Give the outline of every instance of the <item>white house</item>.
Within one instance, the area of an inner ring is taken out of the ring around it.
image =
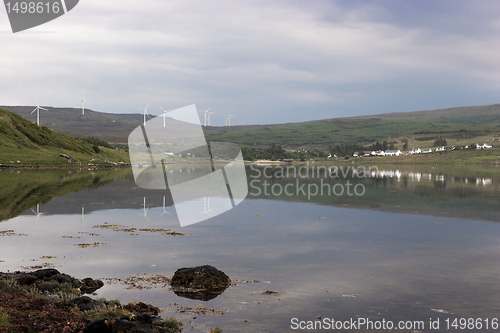
[[[432,151],[432,149],[424,149],[420,152],[423,153],[431,153]]]
[[[423,152],[419,149],[421,148],[413,148],[410,152],[409,150],[409,154],[415,154]]]
[[[359,153],[358,152],[354,152],[353,155],[353,157],[359,157]]]
[[[446,151],[446,149],[443,145],[442,147],[438,147],[436,148],[436,152],[442,151]]]
[[[477,149],[492,148],[492,147],[491,145],[487,145],[485,142],[483,145],[476,144],[477,148]]]
[[[373,151],[364,151],[363,154],[364,152],[364,157],[373,156],[375,155],[375,152]]]
[[[385,156],[385,152],[380,150],[379,151],[375,151],[375,155],[378,156]]]
[[[385,156],[397,156],[402,155],[402,152],[399,150],[386,150],[385,152]]]

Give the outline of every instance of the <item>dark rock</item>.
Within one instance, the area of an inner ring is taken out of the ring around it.
[[[60,275],[60,273],[58,270],[50,268],[46,268],[48,269],[41,269],[30,273],[30,274],[35,276],[39,279],[50,280],[53,276]]]
[[[182,268],[177,270],[172,278],[171,288],[178,296],[200,300],[207,301],[216,297],[222,293],[231,283],[230,278],[223,272],[210,265],[206,265],[190,268]]]
[[[71,284],[72,284],[73,288],[77,288],[77,289],[81,287],[83,284],[82,282],[77,279],[74,279]]]
[[[125,309],[136,314],[139,313],[147,314],[155,316],[157,316],[160,311],[159,308],[156,307],[142,302],[134,303],[131,302],[126,305],[123,306],[123,309]]]
[[[82,286],[79,287],[82,292],[90,294],[94,292],[98,289],[102,287],[104,284],[103,282],[99,280],[95,280],[91,278],[86,278],[81,281],[82,282]],[[85,286],[84,288],[83,286],[84,284]]]
[[[231,281],[227,275],[223,272],[209,265],[195,267],[178,269],[173,276],[171,284],[172,287],[179,287],[208,290],[226,288],[230,285]]]
[[[70,305],[77,305],[81,312],[82,311],[87,311],[92,309],[101,308],[105,308],[106,304],[102,302],[93,299],[87,296],[82,296],[74,299],[69,302]]]
[[[31,274],[27,273],[22,273],[18,274],[14,274],[11,278],[15,279],[20,285],[28,285],[32,284],[36,282],[38,278],[35,276]]]
[[[56,280],[60,283],[67,283],[71,284],[75,279],[68,275],[63,273],[56,276]]]
[[[44,282],[37,284],[37,288],[41,291],[53,292],[59,290],[59,283],[55,282]]]
[[[136,321],[142,324],[153,324],[153,319],[151,315],[144,313],[136,313],[133,319],[133,321]]]
[[[90,322],[88,325],[82,329],[83,333],[110,333],[123,332],[127,332],[131,331],[136,332],[139,327],[138,324],[130,321],[118,319],[100,319]]]

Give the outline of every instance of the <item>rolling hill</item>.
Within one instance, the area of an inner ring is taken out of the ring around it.
[[[376,115],[328,119],[315,121],[274,125],[244,126],[235,126],[220,128],[205,128],[206,137],[211,141],[225,141],[237,143],[245,146],[280,144],[293,147],[308,146],[326,146],[332,143],[372,143],[377,140],[381,141],[403,136],[427,139],[440,136],[447,137],[473,137],[485,132],[493,134],[500,132],[500,104],[489,104],[491,105],[461,107],[446,109],[398,113],[389,113]]]
[[[435,137],[442,136],[450,138],[471,138],[481,134],[494,134],[500,132],[500,104],[487,104],[489,105],[457,107],[445,109],[392,113],[364,116],[337,118],[296,123],[264,125],[251,125],[220,127],[205,127],[204,131],[208,141],[225,141],[247,146],[262,146],[274,144],[280,144],[286,147],[326,147],[330,144],[347,143],[356,143],[365,144],[397,137],[412,137],[429,140]],[[55,131],[80,137],[93,136],[115,143],[126,143],[128,136],[132,130],[141,124],[143,119],[141,114],[110,114],[88,110],[85,111],[85,116],[81,116],[81,110],[73,108],[57,108],[45,107],[50,110],[42,113],[41,122]],[[32,121],[36,119],[35,114],[29,115],[35,106],[6,107]]]
[[[76,163],[85,163],[104,164],[116,162],[124,162],[128,163],[128,153],[117,149],[112,149],[101,147],[97,147],[81,139],[67,135],[58,133],[48,127],[42,126],[41,127],[17,114],[8,110],[0,109],[0,165],[68,165],[68,160],[58,155],[66,155],[74,158]]]
[[[59,133],[66,134],[77,137],[85,137],[92,136],[100,138],[112,143],[126,143],[128,136],[132,130],[143,123],[143,114],[114,114],[101,112],[85,109],[85,115],[82,115],[81,109],[71,108],[57,108],[46,106],[42,106],[49,111],[40,111],[40,125],[48,127]],[[0,106],[0,107],[14,112],[33,122],[36,122],[36,113],[30,114],[36,106]]]

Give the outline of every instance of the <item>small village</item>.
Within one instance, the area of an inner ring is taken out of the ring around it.
[[[360,157],[383,156],[397,156],[404,155],[423,154],[437,152],[442,152],[463,149],[469,149],[469,146],[460,146],[446,146],[436,147],[434,151],[430,148],[422,149],[418,148],[414,148],[406,153],[405,153],[400,150],[382,150],[372,151],[374,150],[364,151],[361,155],[358,151],[353,153],[353,157]],[[476,149],[486,149],[494,147],[483,142],[483,144],[476,144]],[[337,157],[330,154],[329,158],[332,157]]]

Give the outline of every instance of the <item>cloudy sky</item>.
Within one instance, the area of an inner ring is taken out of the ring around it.
[[[83,94],[91,110],[118,113],[136,113],[150,102],[149,113],[160,113],[158,106],[172,109],[195,103],[199,109],[212,107],[212,125],[224,125],[224,112],[235,114],[231,124],[280,123],[391,112],[423,110],[500,102],[500,2],[495,0],[478,2],[454,0],[448,1],[345,1],[145,0],[82,0],[74,9],[58,19],[24,32],[12,34],[5,9],[0,9],[0,105],[35,105],[37,97],[41,105],[79,107]]]

